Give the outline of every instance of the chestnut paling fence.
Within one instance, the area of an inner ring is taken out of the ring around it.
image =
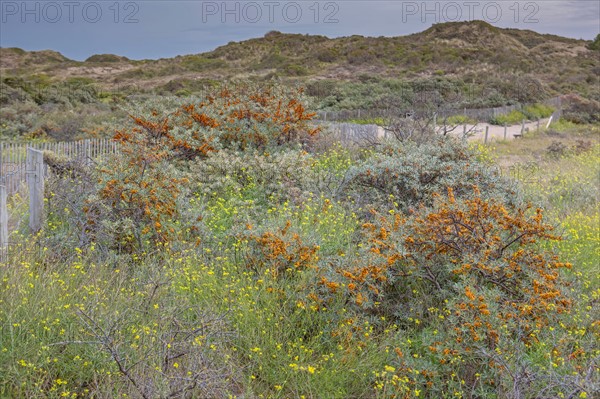
[[[70,160],[92,161],[98,157],[117,152],[117,144],[109,139],[88,139],[78,141],[46,143],[29,143],[25,144],[7,143],[0,143],[0,264],[7,262],[10,245],[11,216],[7,206],[8,198],[16,194],[28,196],[29,204],[29,229],[35,233],[41,229],[43,220],[44,192],[44,182],[48,172],[47,166],[44,162],[44,151],[50,151],[59,157]]]
[[[48,151],[52,152],[58,156],[63,157],[70,160],[75,159],[94,159],[101,155],[116,152],[116,143],[109,139],[88,139],[84,140],[65,142],[24,143],[0,143],[0,186],[5,186],[9,197],[23,189],[23,185],[26,181],[27,172],[26,168],[27,160],[27,149],[29,148],[43,152]]]

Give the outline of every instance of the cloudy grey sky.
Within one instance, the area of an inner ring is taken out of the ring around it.
[[[600,2],[596,0],[539,0],[535,1],[499,0],[414,0],[348,0],[328,1],[306,0],[207,1],[199,0],[90,0],[44,0],[38,1],[0,0],[0,47],[19,47],[29,50],[54,49],[73,59],[82,60],[94,54],[109,53],[123,55],[133,59],[158,58],[209,51],[220,45],[260,36],[273,29],[288,33],[321,34],[330,37],[348,36],[355,34],[367,36],[397,36],[423,31],[435,23],[462,20],[483,20],[497,26],[524,29],[576,38],[593,39],[600,31]]]

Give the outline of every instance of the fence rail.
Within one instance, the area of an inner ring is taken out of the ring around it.
[[[90,139],[78,141],[66,142],[17,144],[13,143],[0,143],[0,264],[6,263],[9,259],[10,252],[23,251],[18,249],[11,250],[10,239],[10,216],[7,205],[8,198],[26,187],[29,200],[29,227],[32,232],[36,232],[41,228],[43,220],[44,192],[44,181],[47,174],[47,166],[44,162],[44,151],[51,151],[57,156],[70,160],[93,160],[105,155],[116,153],[117,149],[116,143],[108,139]]]
[[[31,148],[42,152],[47,151],[52,152],[58,156],[68,159],[80,159],[85,158],[94,159],[99,156],[116,152],[116,143],[109,139],[88,139],[79,141],[61,142],[29,143],[0,143],[0,185],[5,186],[7,191],[7,195],[10,196],[18,192],[26,181],[26,170],[27,148]]]
[[[349,123],[337,122],[324,122],[319,125],[326,128],[326,132],[334,139],[344,143],[354,143],[367,141],[368,142],[387,137],[386,130],[382,127],[377,125],[371,124],[362,125]]]

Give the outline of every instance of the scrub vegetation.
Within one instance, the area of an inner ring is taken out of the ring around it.
[[[600,254],[598,192],[598,125],[562,122],[548,131],[491,147],[434,135],[393,139],[366,147],[342,145],[330,139],[328,130],[312,124],[311,102],[304,92],[284,85],[251,85],[217,88],[191,102],[184,97],[142,102],[129,109],[113,136],[120,154],[99,159],[97,164],[75,165],[46,152],[61,169],[51,172],[46,185],[46,217],[43,229],[33,236],[26,232],[27,202],[17,195],[10,199],[11,214],[22,217],[10,236],[16,249],[0,270],[0,397],[57,398],[226,398],[591,398],[599,392],[600,324],[597,260]],[[189,66],[202,69],[217,65],[208,59],[197,58]]]

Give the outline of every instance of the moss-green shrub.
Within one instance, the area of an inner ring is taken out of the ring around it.
[[[333,63],[339,60],[339,52],[334,48],[324,48],[324,49],[317,50],[314,55],[318,61],[329,63]]]
[[[550,117],[554,113],[555,109],[551,106],[538,103],[531,105],[525,106],[523,109],[523,114],[530,120],[544,119]]]
[[[599,51],[600,51],[600,34],[598,34],[593,41],[589,44],[588,43],[588,48],[592,50]]]
[[[521,121],[527,120],[527,117],[522,112],[517,110],[513,110],[507,114],[502,115],[498,115],[490,119],[490,123],[494,125],[513,125],[518,124],[523,122]]]
[[[95,54],[86,59],[85,62],[94,63],[115,63],[129,61],[126,57],[116,55],[112,54]]]
[[[305,76],[309,74],[309,70],[305,67],[300,65],[294,64],[289,64],[284,67],[284,73],[289,76]]]
[[[286,56],[276,52],[271,52],[263,57],[258,63],[254,65],[254,69],[273,69],[282,68],[289,63],[289,59]]]
[[[201,72],[205,71],[218,69],[222,69],[227,67],[227,62],[219,59],[212,59],[197,55],[191,56],[186,56],[181,63],[182,66],[188,70],[196,72]]]
[[[472,118],[469,117],[464,115],[452,115],[446,119],[446,124],[451,125],[461,125],[468,124],[468,125],[477,123],[477,121]],[[444,120],[442,120],[437,123],[440,123]]]

